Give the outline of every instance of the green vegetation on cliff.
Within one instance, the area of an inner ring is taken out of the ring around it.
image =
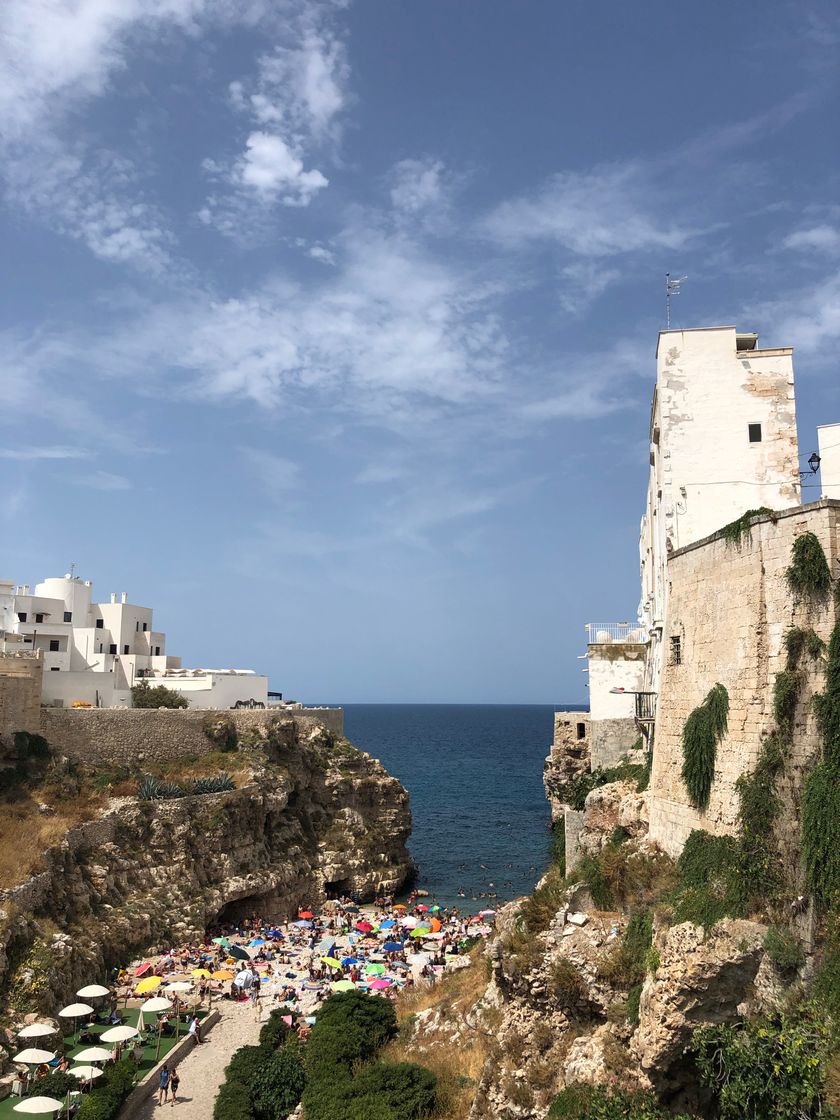
[[[683,758],[682,777],[693,805],[704,810],[708,805],[713,780],[717,745],[727,730],[729,704],[728,691],[719,682],[709,692],[701,705],[692,711],[685,723],[682,739]]]

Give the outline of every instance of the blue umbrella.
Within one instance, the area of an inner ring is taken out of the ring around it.
[[[254,938],[248,943],[251,947],[264,945],[266,943],[265,939],[259,938]]]
[[[354,965],[360,963],[359,958],[349,956],[342,959],[341,962],[342,966],[347,966]]]
[[[403,946],[401,943],[393,942],[386,942],[383,946],[383,950],[386,952],[399,952],[403,950]]]
[[[396,926],[396,920],[388,920],[380,923],[380,929],[390,929]]]

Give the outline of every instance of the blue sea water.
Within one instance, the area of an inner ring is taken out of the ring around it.
[[[547,864],[550,841],[550,815],[542,783],[543,762],[552,741],[554,705],[379,705],[345,704],[345,735],[359,748],[380,759],[389,772],[399,778],[410,793],[414,828],[408,845],[418,866],[417,886],[427,889],[442,904],[474,909],[490,894],[507,901],[531,890]]]

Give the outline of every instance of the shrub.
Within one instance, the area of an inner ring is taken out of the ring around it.
[[[227,1080],[222,1085],[216,1097],[213,1113],[213,1120],[254,1120],[254,1114],[250,1105],[250,1093],[247,1085],[240,1081]]]
[[[724,916],[739,917],[745,913],[745,899],[739,864],[739,845],[736,838],[729,836],[714,836],[702,830],[695,830],[689,836],[676,866],[681,880],[671,898],[676,922],[691,921],[708,929]]]
[[[734,544],[740,547],[743,539],[750,539],[752,524],[755,519],[766,514],[774,518],[774,511],[767,507],[760,507],[745,512],[740,517],[721,528],[720,533],[728,544]]]
[[[77,1120],[115,1120],[121,1109],[122,1105],[134,1086],[136,1067],[129,1057],[114,1065],[106,1068],[102,1078],[84,1098],[76,1115]]]
[[[803,653],[807,653],[815,661],[822,657],[826,649],[825,642],[811,629],[797,628],[795,627],[786,632],[784,641],[787,654],[787,669],[794,672],[799,666]]]
[[[795,711],[801,685],[801,678],[798,672],[789,670],[778,672],[774,682],[773,703],[774,717],[778,727],[787,742],[792,732]]]
[[[360,992],[349,992],[332,995],[324,1002],[310,1036],[306,1050],[306,1067],[316,1081],[330,1068],[343,1067],[348,1071],[355,1061],[369,1058],[396,1034],[396,1011],[388,1000],[371,997]]]
[[[701,705],[693,710],[686,721],[682,738],[683,758],[682,777],[693,805],[701,810],[707,808],[713,779],[717,744],[726,732],[727,728],[729,703],[727,690],[719,682],[709,692]]]
[[[427,1068],[411,1063],[387,1063],[379,1062],[361,1071],[353,1081],[353,1096],[356,1100],[355,1106],[360,1116],[369,1117],[372,1112],[372,1105],[383,1104],[390,1109],[392,1115],[400,1120],[409,1120],[430,1115],[435,1105],[436,1077]]]
[[[575,1003],[586,992],[586,985],[576,965],[568,957],[560,956],[551,965],[550,975],[555,995],[562,1003]]]
[[[836,768],[826,761],[815,766],[804,782],[802,809],[802,828],[803,850],[809,887],[818,903],[827,906],[835,904],[840,896],[840,782]]]
[[[840,915],[835,911],[829,917],[822,957],[817,970],[813,985],[814,998],[835,1023],[840,1023]]]
[[[279,1051],[268,1055],[256,1073],[250,1088],[250,1104],[256,1120],[285,1120],[300,1102],[306,1083],[306,1075],[297,1042],[288,1044]]]
[[[289,1027],[283,1020],[283,1016],[288,1013],[282,1008],[274,1008],[261,1028],[259,1038],[259,1046],[272,1050],[277,1050],[286,1040],[290,1031]]]
[[[162,685],[150,687],[146,679],[142,679],[131,688],[132,706],[139,709],[155,709],[159,708],[174,709],[185,709],[189,707],[188,700],[177,691]]]
[[[596,907],[601,910],[616,909],[632,900],[635,905],[646,906],[674,885],[674,863],[662,852],[644,852],[621,845],[607,844],[597,856],[583,855],[568,879],[575,882],[585,882],[589,887]]]
[[[23,1096],[50,1096],[60,1100],[66,1098],[68,1092],[77,1090],[79,1086],[78,1080],[72,1074],[55,1071],[30,1082]]]
[[[810,596],[818,599],[827,597],[831,587],[831,573],[821,544],[815,533],[807,532],[797,537],[793,543],[791,563],[786,571],[786,579],[791,590],[799,596]]]
[[[266,1052],[261,1046],[247,1045],[239,1048],[234,1054],[225,1070],[227,1081],[236,1081],[248,1085],[253,1081],[262,1065],[266,1060]]]
[[[823,1013],[808,1005],[794,1016],[782,1015],[776,1020],[758,1020],[732,1025],[702,1027],[694,1033],[694,1048],[701,1082],[715,1094],[719,1120],[808,1120],[825,1114],[825,1065],[832,1048],[831,1030]]]
[[[50,756],[50,749],[47,740],[39,734],[25,731],[16,731],[13,737],[13,741],[18,758],[24,761],[30,760],[40,762],[46,761]]]
[[[804,961],[804,953],[798,938],[789,928],[775,925],[769,928],[764,941],[764,947],[775,966],[783,971],[793,971],[801,967]]]
[[[640,1018],[640,1002],[643,986],[641,982],[633,986],[628,993],[627,1002],[627,1010],[626,1015],[628,1023],[632,1025],[638,1025]]]
[[[646,962],[652,941],[652,915],[647,910],[632,915],[623,936],[621,944],[601,963],[599,974],[608,980],[629,987],[639,983],[644,977],[647,970]]]
[[[574,1084],[563,1090],[555,1099],[548,1113],[548,1118],[560,1120],[681,1120],[660,1107],[652,1092],[628,1092],[613,1088],[583,1084]]]
[[[739,864],[742,876],[742,886],[745,896],[754,902],[765,901],[775,894],[782,882],[781,863],[772,842],[773,826],[780,804],[776,789],[776,778],[783,768],[783,756],[780,744],[782,733],[776,732],[764,740],[755,769],[751,774],[742,774],[736,782],[736,790],[739,800]]]

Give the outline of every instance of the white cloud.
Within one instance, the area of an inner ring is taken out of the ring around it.
[[[444,197],[444,165],[440,160],[428,160],[406,159],[396,163],[391,173],[392,185],[390,191],[391,202],[395,209],[412,214],[440,204]]]
[[[336,259],[334,253],[323,245],[317,244],[310,246],[307,250],[307,255],[311,258],[325,264],[332,265],[336,264]]]
[[[26,448],[6,448],[0,449],[0,459],[20,461],[63,460],[81,459],[90,457],[90,452],[84,449],[70,446],[35,446]]]
[[[522,246],[535,241],[553,242],[580,256],[597,258],[640,250],[680,248],[699,232],[695,227],[664,218],[648,169],[639,160],[600,166],[584,172],[563,172],[553,176],[537,191],[503,202],[486,217],[482,224],[485,234],[507,246]]]
[[[234,179],[246,187],[251,187],[266,200],[272,201],[276,198],[286,205],[307,205],[315,193],[328,185],[328,180],[317,170],[306,171],[300,158],[292,152],[282,137],[262,132],[254,132],[247,138],[245,154],[235,164]]]
[[[783,298],[757,306],[752,313],[769,324],[767,332],[772,328],[773,335],[785,345],[793,344],[800,354],[825,354],[827,362],[833,361],[833,349],[840,338],[840,272],[836,272],[825,277],[818,283],[791,293]]]
[[[560,275],[562,282],[559,298],[562,307],[570,313],[578,314],[585,310],[612,284],[619,280],[621,275],[620,270],[608,266],[599,259],[594,260],[584,259],[572,263],[562,268]]]
[[[817,226],[797,231],[787,236],[782,243],[784,248],[808,252],[812,251],[829,254],[840,252],[840,231],[834,227],[823,224]]]
[[[73,477],[69,480],[78,485],[102,491],[109,492],[123,491],[131,488],[131,482],[124,476],[103,470],[99,470],[90,474]]]
[[[300,469],[295,462],[271,452],[250,448],[242,448],[241,453],[268,496],[278,496],[285,491],[293,490],[298,486]]]

